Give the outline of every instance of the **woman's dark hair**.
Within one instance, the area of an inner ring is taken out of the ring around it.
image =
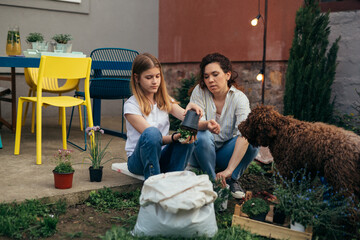
[[[204,75],[205,67],[209,64],[215,62],[219,63],[219,64],[221,68],[224,72],[225,73],[231,72],[231,76],[229,80],[228,81],[228,87],[231,87],[233,84],[236,88],[237,86],[235,79],[239,76],[236,72],[232,70],[232,65],[229,59],[223,55],[219,53],[212,53],[207,55],[202,59],[202,60],[200,64],[200,72],[199,83],[201,88],[203,89],[207,86],[206,85],[204,81]]]

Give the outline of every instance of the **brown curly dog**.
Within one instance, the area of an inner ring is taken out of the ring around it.
[[[337,191],[347,189],[349,195],[355,194],[356,198],[359,199],[360,179],[360,137],[354,133],[335,126],[319,122],[314,123],[297,120],[289,116],[284,116],[279,113],[271,106],[258,106],[252,110],[245,121],[242,122],[238,127],[242,135],[248,139],[249,143],[255,146],[268,146],[273,157],[280,174],[287,177],[291,177],[291,171],[295,171],[305,167],[311,172],[313,176],[318,172],[320,176],[324,176],[328,183]]]

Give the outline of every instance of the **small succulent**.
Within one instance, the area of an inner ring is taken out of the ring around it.
[[[36,42],[42,42],[44,41],[44,37],[42,33],[39,33],[36,32],[32,33],[28,33],[30,34],[26,37],[26,41],[29,43]]]
[[[58,43],[62,44],[66,44],[73,39],[71,35],[69,34],[56,34],[51,38]]]

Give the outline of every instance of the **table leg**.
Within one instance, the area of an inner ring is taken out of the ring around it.
[[[16,76],[15,67],[11,67],[11,86],[12,104],[12,131],[15,132],[16,124],[16,90]]]

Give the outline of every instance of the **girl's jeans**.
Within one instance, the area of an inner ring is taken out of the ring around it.
[[[221,171],[225,170],[227,167],[234,150],[237,137],[238,136],[234,137],[223,144],[223,146],[218,149],[215,149],[215,144],[213,135],[208,131],[198,131],[197,137],[197,141],[195,141],[195,149],[192,157],[189,162],[192,167],[200,167],[201,170],[208,174],[211,178],[215,179],[216,177],[215,169]],[[233,172],[231,178],[237,181],[243,173],[251,162],[258,154],[258,148],[253,147],[250,143],[243,158]]]
[[[131,173],[139,175],[143,175],[146,179],[151,176],[162,173],[174,171],[183,171],[187,165],[188,161],[194,150],[194,144],[171,143],[167,145],[162,150],[162,135],[158,129],[154,127],[149,127],[142,133],[132,155],[128,159],[128,168]]]

